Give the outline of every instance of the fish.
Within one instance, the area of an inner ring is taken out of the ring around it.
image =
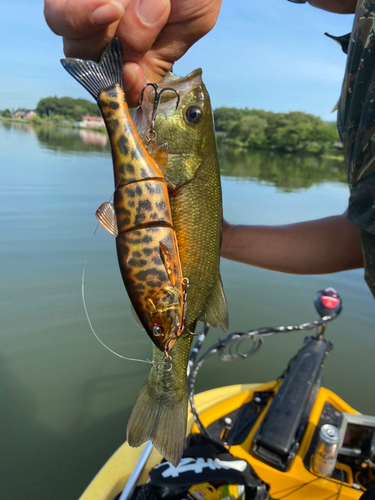
[[[160,100],[151,135],[149,129],[153,111],[153,94],[146,91],[142,104],[132,117],[143,140],[152,135],[150,149],[168,142],[168,159],[164,177],[168,186],[173,225],[176,233],[183,276],[189,280],[186,309],[186,328],[174,346],[172,354],[172,366],[170,370],[157,369],[162,358],[158,349],[153,349],[153,365],[136,401],[127,425],[127,439],[130,446],[136,447],[150,439],[154,446],[170,463],[177,466],[182,456],[186,434],[188,403],[187,380],[187,366],[193,336],[188,332],[194,332],[198,321],[203,321],[215,327],[220,325],[225,331],[228,327],[228,312],[220,272],[220,253],[223,213],[219,164],[216,146],[213,117],[209,94],[203,82],[201,68],[184,77],[178,77],[170,72],[159,86],[159,90],[165,89],[160,96]],[[176,111],[174,103],[174,93],[167,91],[167,87],[172,88],[180,94],[180,103]]]
[[[111,146],[115,187],[113,203],[107,202],[103,203],[96,212],[96,216],[101,225],[116,238],[116,244],[119,266],[123,281],[137,317],[156,347],[163,356],[168,356],[184,327],[184,296],[182,272],[176,237],[172,222],[168,190],[163,173],[147,151],[134,126],[126,101],[122,86],[122,56],[118,39],[114,39],[103,53],[99,63],[81,59],[68,58],[61,60],[63,66],[95,99],[103,116]],[[161,166],[166,165],[167,151],[162,145],[154,154],[160,159]]]

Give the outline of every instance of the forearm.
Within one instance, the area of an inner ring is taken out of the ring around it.
[[[348,219],[346,211],[344,214],[317,220],[281,226],[249,226],[224,224],[222,248],[221,255],[226,258],[264,268],[282,272],[298,274],[323,274],[363,267],[363,261],[358,227]]]

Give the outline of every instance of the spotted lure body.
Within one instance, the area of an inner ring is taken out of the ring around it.
[[[138,317],[151,339],[162,352],[168,354],[183,329],[183,299],[182,274],[176,237],[173,227],[167,187],[163,174],[145,148],[133,124],[122,88],[121,70],[122,72],[121,55],[118,41],[114,40],[104,53],[99,63],[76,59],[63,59],[62,63],[67,71],[85,87],[97,101],[105,122],[111,146],[114,172],[115,191],[113,205],[107,202],[100,206],[96,215],[100,223],[115,236],[119,265],[123,280],[130,299]],[[159,156],[163,156],[166,152],[159,148]]]

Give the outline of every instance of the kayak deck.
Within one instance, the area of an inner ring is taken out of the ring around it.
[[[125,485],[145,447],[145,444],[138,448],[132,448],[125,442],[109,459],[94,478],[82,495],[79,500],[112,500],[124,489]],[[198,413],[202,413],[213,407],[234,396],[245,394],[248,398],[249,391],[253,391],[262,384],[238,384],[231,386],[223,387],[210,390],[197,394],[194,398],[195,403]],[[139,479],[138,484],[143,484],[148,478],[148,473],[153,467],[161,462],[162,457],[154,448]],[[193,414],[189,411],[188,418],[187,432],[190,433],[194,423]]]
[[[363,491],[354,487],[355,481],[351,468],[344,464],[337,466],[332,478],[327,478],[318,475],[312,471],[312,455],[316,446],[312,446],[314,435],[321,424],[322,415],[326,407],[330,405],[338,412],[352,413],[359,414],[351,407],[334,393],[324,388],[320,388],[309,416],[305,432],[296,455],[287,471],[282,471],[267,464],[256,455],[253,450],[254,439],[272,400],[271,398],[242,444],[228,448],[232,454],[249,462],[259,477],[270,486],[270,496],[276,499],[285,498],[310,500],[325,499],[335,499],[339,493],[340,500],[348,500],[359,499]],[[213,408],[200,413],[200,420],[206,429],[216,421],[223,420],[225,416],[252,400],[254,389],[249,389],[218,404]],[[256,387],[256,392],[267,391],[277,388],[278,382],[275,381]],[[192,428],[192,432],[199,432],[195,423]]]
[[[287,472],[283,472],[269,465],[255,455],[252,449],[253,440],[264,414],[267,410],[270,402],[265,407],[245,440],[241,445],[231,446],[230,451],[233,455],[248,461],[262,480],[270,485],[270,495],[276,499],[285,498],[310,500],[323,499],[335,499],[339,493],[340,500],[356,500],[361,496],[362,491],[353,487],[355,480],[350,468],[343,464],[336,478],[324,478],[314,473],[309,465],[311,458],[307,455],[313,451],[310,446],[320,420],[325,405],[330,404],[339,412],[358,413],[334,393],[324,388],[320,388],[309,416],[305,432],[298,450]],[[204,426],[208,427],[253,399],[255,392],[277,390],[278,382],[274,381],[264,384],[241,384],[214,389],[195,395],[195,401],[196,409]],[[145,446],[131,448],[125,442],[104,465],[82,495],[79,500],[113,500],[124,488]],[[147,482],[149,471],[162,461],[162,456],[153,448],[146,465],[138,480],[138,485]],[[199,432],[192,415],[189,411],[188,426],[188,432]]]

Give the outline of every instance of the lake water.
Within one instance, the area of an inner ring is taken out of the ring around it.
[[[99,344],[90,331],[82,305],[81,280],[83,264],[96,224],[94,214],[97,207],[112,195],[113,184],[110,158],[105,136],[94,132],[0,124],[0,242],[1,296],[0,411],[1,445],[0,496],[7,499],[65,500],[78,498],[95,473],[124,440],[126,422],[134,400],[148,372],[148,365],[124,361],[112,355]],[[316,291],[326,286],[336,287],[342,295],[344,308],[339,318],[327,327],[327,336],[335,346],[326,362],[324,383],[361,412],[375,414],[373,362],[375,358],[375,311],[373,299],[363,280],[363,270],[320,276],[296,276],[273,272],[222,260],[222,276],[230,313],[230,331],[242,331],[262,326],[294,324],[317,318],[312,302]],[[249,155],[224,151],[221,155],[222,179],[225,217],[231,222],[255,224],[282,224],[342,213],[347,205],[348,193],[342,162],[262,153]],[[87,306],[96,331],[111,348],[124,355],[145,359],[151,356],[150,340],[133,323],[127,298],[118,270],[113,238],[100,229],[92,242],[86,270],[86,290]],[[210,358],[198,376],[197,391],[235,383],[268,381],[278,376],[304,340],[304,332],[269,337],[257,355],[235,365]],[[212,342],[223,334],[217,329],[209,333]]]

